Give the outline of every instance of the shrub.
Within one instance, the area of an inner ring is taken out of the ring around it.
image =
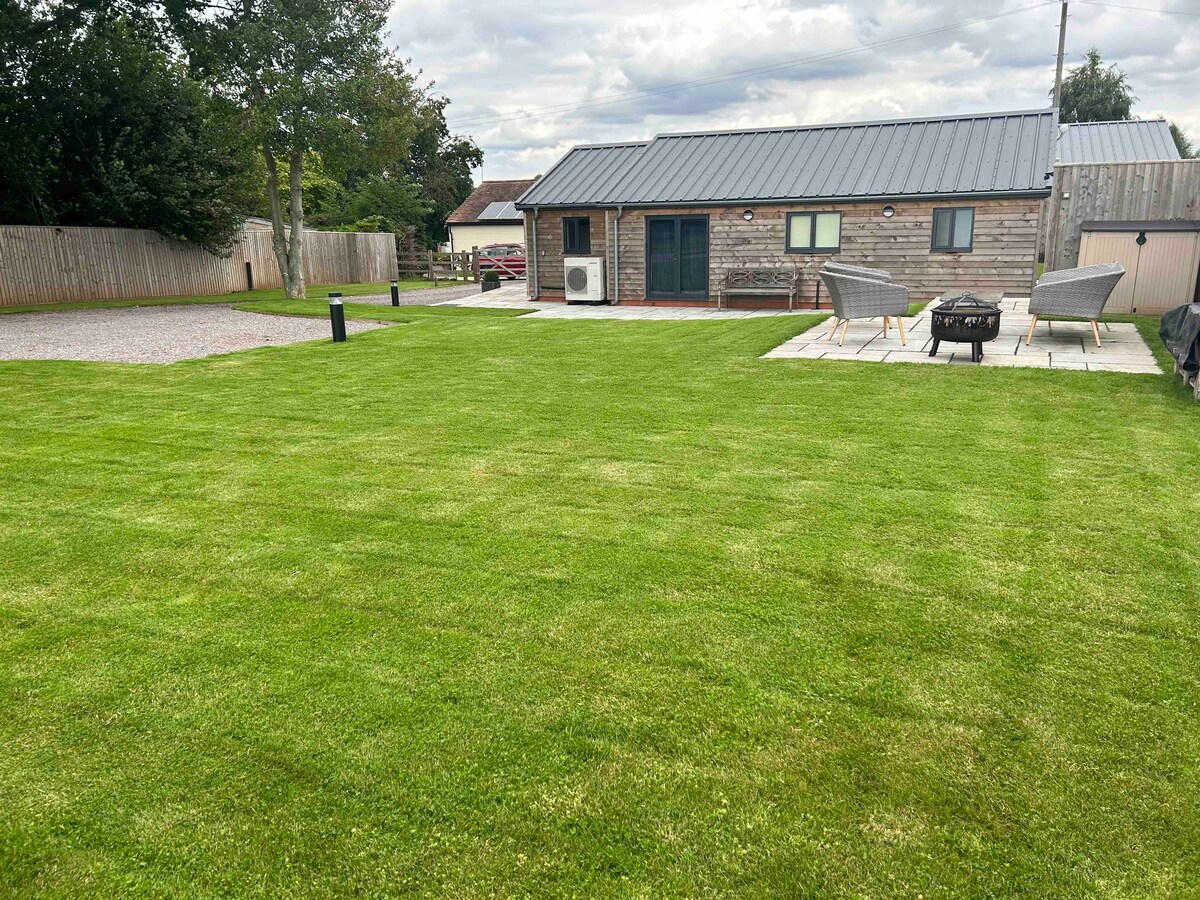
[[[487,270],[482,275],[482,282],[499,282],[500,278],[497,272],[493,270]]]

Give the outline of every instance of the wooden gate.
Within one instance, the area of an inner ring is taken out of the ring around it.
[[[434,287],[440,282],[479,282],[478,253],[466,251],[454,252],[427,252],[402,252],[397,254],[399,277],[414,279],[426,278]]]

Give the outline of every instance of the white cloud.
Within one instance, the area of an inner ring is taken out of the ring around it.
[[[989,21],[856,53],[615,103],[603,102],[612,96],[810,58],[1032,5],[1030,0],[846,0],[835,2],[771,0],[614,0],[604,5],[586,0],[516,0],[503,4],[473,0],[405,0],[394,7],[391,23],[393,45],[452,99],[448,118],[482,145],[486,160],[478,178],[522,177],[545,171],[573,144],[647,138],[661,131],[702,130],[1043,107],[1048,104],[1057,40],[1058,3]],[[1076,61],[1092,45],[1128,72],[1139,99],[1136,115],[1167,115],[1200,139],[1200,74],[1200,17],[1158,15],[1076,2],[1068,26],[1068,62]],[[1200,0],[1140,0],[1136,5],[1200,12]],[[481,124],[477,121],[557,105],[594,105]]]

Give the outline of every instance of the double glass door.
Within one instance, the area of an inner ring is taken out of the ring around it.
[[[646,253],[647,297],[663,299],[708,299],[708,217],[703,215],[693,216],[646,216]]]

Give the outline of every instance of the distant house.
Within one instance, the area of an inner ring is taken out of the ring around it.
[[[473,192],[447,219],[451,252],[457,252],[494,244],[524,244],[524,228],[523,215],[514,207],[514,202],[536,183],[535,179],[483,181]]]
[[[800,302],[811,307],[818,299],[818,269],[827,260],[885,268],[911,289],[914,299],[930,299],[948,291],[973,290],[984,296],[1028,292],[1034,277],[1041,207],[1049,192],[1057,139],[1057,110],[1047,110],[799,127],[660,135],[649,141],[575,147],[520,198],[515,207],[525,212],[530,296],[545,299],[565,298],[565,259],[599,256],[604,268],[607,297],[620,303],[712,305],[725,272],[753,267],[801,268]],[[754,299],[754,305],[785,305],[783,297]]]
[[[1181,156],[1171,135],[1168,122],[1164,119],[1153,119],[1061,124],[1057,147],[1057,161],[1061,164],[1111,163],[1179,160]]]

